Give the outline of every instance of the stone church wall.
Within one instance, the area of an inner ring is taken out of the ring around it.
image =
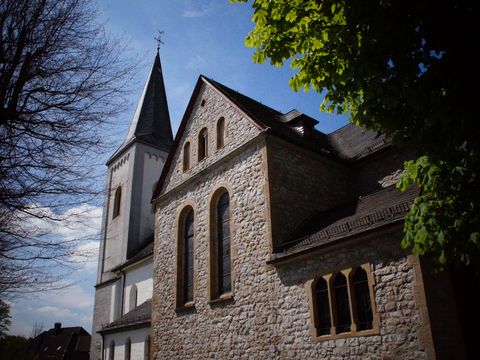
[[[414,298],[415,271],[406,255],[400,248],[400,232],[375,236],[363,243],[348,247],[333,249],[313,259],[301,260],[279,268],[267,264],[270,254],[267,214],[265,149],[260,140],[240,155],[205,174],[201,181],[179,190],[164,198],[158,206],[156,221],[152,331],[154,359],[289,359],[315,359],[376,358],[381,359],[416,358],[421,359],[426,357],[422,342],[417,335],[416,329],[422,321]],[[379,334],[324,341],[320,341],[312,336],[308,289],[307,283],[316,277],[370,261],[374,282],[375,301],[381,324]],[[210,197],[218,186],[226,186],[230,193],[233,221],[232,256],[234,301],[208,304],[208,206]],[[195,210],[194,258],[195,266],[195,306],[191,309],[176,310],[175,292],[176,286],[175,260],[179,211],[188,204]]]
[[[273,244],[274,248],[289,240],[294,230],[317,211],[325,210],[345,203],[351,194],[348,184],[350,173],[346,166],[335,162],[312,152],[270,136],[267,141],[268,164],[269,174],[269,186]]]

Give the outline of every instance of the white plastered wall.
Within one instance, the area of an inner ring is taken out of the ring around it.
[[[133,285],[137,286],[137,306],[140,305],[152,297],[152,286],[153,260],[151,257],[150,259],[142,263],[137,266],[125,270],[125,286],[124,305],[123,314],[127,313],[130,309],[130,292]]]
[[[128,338],[131,340],[131,353],[130,360],[148,360],[145,356],[145,352],[146,340],[150,333],[150,327],[135,329],[118,333],[108,334],[104,334],[104,360],[110,360],[110,345],[113,340],[115,344],[114,359],[117,360],[125,360],[125,345]]]

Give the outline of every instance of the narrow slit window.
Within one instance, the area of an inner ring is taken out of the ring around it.
[[[145,339],[144,346],[144,360],[149,360],[150,358],[150,337],[148,334]]]
[[[224,117],[222,117],[218,120],[217,125],[217,149],[219,149],[223,147],[225,143],[225,121]]]
[[[184,255],[183,268],[184,277],[183,290],[183,300],[184,304],[193,300],[194,264],[193,262],[194,258],[194,245],[193,241],[194,233],[194,219],[193,210],[190,210],[186,216],[185,220],[184,235]]]
[[[138,306],[137,305],[138,291],[138,290],[136,285],[132,285],[130,290],[129,301],[129,311],[133,309]]]
[[[328,335],[330,334],[331,328],[330,307],[329,303],[328,284],[324,278],[320,278],[315,285],[315,294],[316,320],[316,324],[317,336]]]
[[[198,161],[202,160],[208,156],[208,132],[206,128],[203,128],[200,132],[198,138]]]
[[[109,351],[109,360],[114,360],[115,356],[115,343],[113,340],[110,342]]]
[[[183,171],[188,171],[186,170],[190,169],[190,142],[186,142],[184,145],[183,152]]]
[[[120,186],[116,189],[114,197],[114,201],[113,214],[112,218],[116,218],[120,213],[121,198],[122,194],[121,188]]]
[[[359,267],[355,272],[353,276],[353,286],[355,297],[355,307],[357,314],[358,319],[357,328],[359,331],[373,328],[373,316],[370,295],[367,274],[365,270]]]
[[[349,303],[349,298],[346,277],[342,273],[338,273],[335,278],[333,282],[333,289],[335,301],[336,309],[336,332],[339,333],[347,332],[351,331],[351,317]]]
[[[130,360],[131,358],[131,339],[129,338],[127,338],[125,344],[125,360]]]
[[[219,199],[217,207],[217,240],[218,250],[217,248],[218,256],[218,291],[219,295],[230,292],[231,290],[231,252],[230,223],[230,217],[229,196],[228,192],[224,192]]]

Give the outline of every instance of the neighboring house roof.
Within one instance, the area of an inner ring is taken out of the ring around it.
[[[397,189],[393,185],[340,206],[315,214],[296,230],[292,236],[293,240],[283,245],[274,256],[274,259],[280,259],[307,250],[318,247],[377,228],[403,220],[404,216],[409,210],[413,201],[419,192],[418,188],[412,187],[404,192]]]
[[[128,328],[132,327],[149,325],[151,320],[151,301],[150,299],[128,312],[118,319],[108,324],[103,325],[99,333],[110,332],[114,332]]]
[[[197,96],[203,84],[207,84],[215,89],[249,118],[260,131],[267,131],[288,141],[307,148],[323,155],[339,161],[349,161],[363,157],[389,145],[391,143],[376,132],[363,129],[351,124],[344,127],[329,135],[324,134],[312,128],[319,122],[295,109],[284,114],[209,78],[201,75],[198,80],[178,130],[151,201],[159,196],[180,141],[183,135]],[[308,135],[299,130],[299,124],[310,127],[312,133]]]
[[[137,106],[125,141],[108,161],[107,165],[124,152],[133,142],[137,141],[163,149],[168,151],[173,142],[173,138],[164,83],[159,53],[157,52],[154,63]]]
[[[62,359],[73,360],[87,360],[89,357],[89,353],[91,338],[90,334],[81,327],[66,327],[62,328],[60,323],[56,323],[54,328],[43,332],[30,342],[28,350],[30,358],[40,360],[53,359],[58,360]]]

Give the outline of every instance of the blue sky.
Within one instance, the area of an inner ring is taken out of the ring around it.
[[[288,67],[276,68],[267,63],[261,65],[251,62],[253,50],[244,47],[244,37],[253,27],[251,20],[253,11],[249,4],[232,4],[225,0],[200,1],[187,0],[164,1],[160,0],[99,0],[100,19],[111,33],[124,39],[128,45],[128,56],[141,58],[141,65],[136,74],[131,97],[131,107],[120,116],[112,121],[116,126],[107,136],[113,147],[119,146],[125,137],[129,123],[156,53],[156,43],[154,39],[160,29],[165,32],[160,53],[173,131],[176,132],[195,84],[200,73],[282,112],[295,108],[320,121],[319,130],[328,133],[347,123],[346,117],[318,113],[322,97],[314,92],[302,92],[294,93],[288,85],[288,80],[294,72]],[[42,323],[46,329],[51,328],[54,322],[59,321],[65,326],[82,326],[90,333],[95,280],[98,242],[92,240],[82,244],[83,249],[89,250],[92,256],[79,266],[79,270],[67,280],[75,283],[72,287],[55,293],[40,294],[17,300],[12,305],[12,334],[29,335],[34,323]],[[88,233],[95,240],[100,229],[101,206],[102,198],[95,204],[85,204],[80,210],[84,215],[80,224],[66,229],[59,226],[51,227],[52,236],[60,236],[68,239],[79,233]]]

